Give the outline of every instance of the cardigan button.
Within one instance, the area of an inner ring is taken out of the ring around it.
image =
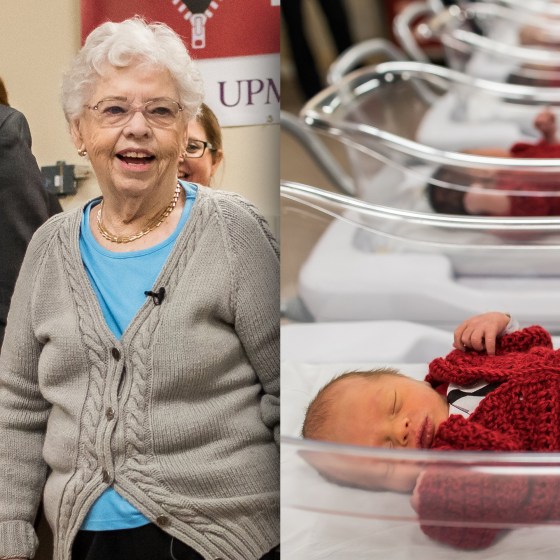
[[[107,419],[110,420],[112,420],[115,416],[115,412],[113,408],[112,407],[108,407],[106,410],[105,414]]]
[[[114,346],[111,350],[112,357],[117,361],[120,360],[121,354],[119,350],[115,347]]]
[[[102,482],[107,484],[108,483],[110,482],[110,476],[107,470],[103,469],[101,473],[102,478]]]
[[[157,517],[156,522],[159,526],[164,527],[165,527],[169,526],[170,522],[169,518],[168,517],[164,515],[161,515]]]

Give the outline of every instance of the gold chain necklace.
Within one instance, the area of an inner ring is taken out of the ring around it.
[[[113,234],[106,229],[102,222],[103,199],[101,202],[97,215],[97,224],[100,234],[109,241],[115,243],[128,243],[136,240],[144,236],[161,225],[174,209],[178,201],[182,188],[178,182],[172,199],[168,206],[163,210],[161,214],[152,219],[140,232],[129,236],[121,236]]]

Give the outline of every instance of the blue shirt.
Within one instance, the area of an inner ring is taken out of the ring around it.
[[[120,338],[138,311],[146,301],[145,291],[152,290],[157,291],[158,286],[154,285],[190,213],[196,197],[197,187],[191,183],[181,183],[186,192],[186,200],[180,221],[172,234],[160,244],[143,250],[127,252],[112,252],[102,247],[95,239],[91,232],[89,218],[91,207],[97,203],[99,198],[86,205],[82,219],[80,234],[80,249],[83,262],[107,324],[115,337]],[[124,529],[138,527],[151,522],[131,504],[110,487],[99,497],[88,512],[81,529],[94,531]]]

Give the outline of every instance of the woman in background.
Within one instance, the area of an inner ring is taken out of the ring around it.
[[[180,160],[178,178],[207,186],[211,185],[212,179],[223,159],[223,149],[221,128],[215,113],[203,102],[195,118],[189,124],[189,138],[186,149]]]

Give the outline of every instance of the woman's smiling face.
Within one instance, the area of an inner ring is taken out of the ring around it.
[[[104,75],[100,77],[84,111],[80,118],[71,124],[72,139],[77,148],[86,150],[103,194],[112,191],[125,196],[146,196],[167,189],[176,182],[176,172],[179,158],[186,144],[188,129],[183,115],[180,111],[171,124],[165,127],[149,124],[141,110],[134,112],[129,121],[118,126],[108,126],[102,123],[99,114],[91,108],[106,98],[125,100],[136,108],[152,100],[168,99],[179,102],[177,88],[169,72],[160,68],[143,64],[129,66],[124,68],[108,67]]]

